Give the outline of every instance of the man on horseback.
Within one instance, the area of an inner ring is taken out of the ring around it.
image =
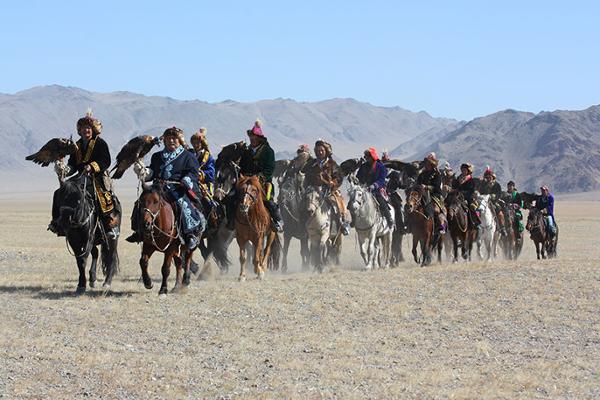
[[[194,153],[199,163],[198,178],[198,185],[202,200],[201,199],[206,218],[213,209],[214,204],[212,199],[214,191],[215,165],[215,161],[210,152],[208,142],[206,136],[207,129],[203,127],[191,137],[192,149],[189,150]]]
[[[417,178],[416,184],[421,185],[424,189],[424,194],[422,198],[424,208],[429,218],[436,218],[438,230],[440,234],[445,234],[447,225],[444,210],[445,208],[443,202],[441,187],[441,174],[437,167],[439,163],[435,153],[432,152],[425,157],[424,162],[424,168]]]
[[[66,166],[62,160],[56,161],[54,168],[62,183],[65,177],[78,173],[91,175],[94,180],[96,196],[96,206],[107,237],[115,240],[119,235],[119,222],[121,214],[120,203],[112,191],[112,182],[107,171],[111,163],[111,157],[107,143],[100,136],[102,129],[101,121],[92,117],[91,110],[86,115],[77,121],[77,129],[80,139],[76,142],[77,152],[70,156]],[[65,236],[65,232],[59,227],[58,220],[60,213],[60,205],[61,188],[54,192],[52,208],[52,220],[47,229],[59,236]]]
[[[185,139],[181,129],[173,127],[165,130],[163,137],[164,149],[152,154],[150,167],[145,167],[141,161],[134,164],[134,170],[141,181],[148,181],[153,180],[158,183],[164,183],[167,200],[176,205],[178,225],[182,227],[182,233],[187,248],[191,251],[197,247],[199,238],[205,226],[205,218],[195,205],[199,205],[198,194],[199,170],[200,166],[196,157],[184,148]],[[138,242],[142,240],[139,230],[139,211],[136,203],[132,216],[132,228],[135,232],[125,240],[131,242]]]
[[[523,206],[523,201],[520,194],[516,188],[515,182],[511,180],[507,184],[507,194],[506,201],[508,206],[513,208],[515,212],[515,217],[517,225],[518,232],[523,232],[524,230],[523,218],[521,210]]]
[[[460,168],[461,170],[461,174],[453,180],[452,187],[452,191],[462,193],[465,202],[463,207],[471,219],[473,226],[477,227],[480,223],[479,215],[477,211],[478,205],[474,195],[475,189],[475,184],[472,176],[473,170],[473,165],[469,163],[463,163]]]
[[[504,224],[504,217],[502,209],[499,203],[502,195],[502,190],[500,184],[496,180],[496,176],[492,169],[488,165],[484,172],[483,179],[480,190],[479,190],[482,195],[490,195],[490,199],[492,206],[493,204],[492,211],[493,210],[500,227],[500,234],[504,237],[507,233]]]
[[[280,184],[286,181],[291,178],[295,178],[305,165],[311,160],[310,150],[308,144],[301,144],[298,148],[296,152],[296,156],[290,163],[285,170],[279,179]]]
[[[387,169],[379,157],[374,147],[371,147],[364,152],[365,163],[361,165],[357,172],[356,176],[359,182],[367,187],[377,201],[380,210],[386,220],[389,228],[394,226],[394,221],[392,217],[387,199],[386,185]]]
[[[540,187],[541,193],[538,197],[536,201],[536,208],[545,214],[546,224],[548,226],[549,230],[550,237],[554,237],[556,234],[556,227],[554,215],[554,197],[549,191],[549,187],[545,185]]]
[[[283,232],[283,225],[280,211],[278,206],[274,199],[274,188],[272,182],[272,178],[275,165],[275,159],[274,152],[262,130],[262,124],[258,119],[252,128],[246,131],[250,141],[250,145],[243,154],[240,161],[240,174],[248,176],[258,176],[264,191],[264,204],[267,209],[272,220],[273,226],[277,232]],[[231,231],[235,226],[235,209],[238,200],[237,196],[230,196],[230,201],[227,201],[228,227]]]
[[[343,174],[337,163],[333,160],[332,147],[330,144],[322,140],[317,140],[314,147],[314,150],[316,158],[309,161],[302,170],[305,175],[305,180],[304,184],[306,188],[321,188],[333,210],[334,216],[341,227],[343,235],[348,235],[350,225],[346,219],[345,205],[339,189],[343,181]]]

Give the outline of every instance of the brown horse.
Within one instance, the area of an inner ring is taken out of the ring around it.
[[[546,224],[544,213],[535,207],[530,209],[526,226],[526,228],[530,233],[530,237],[535,243],[537,259],[543,259],[556,257],[556,253],[558,238],[558,226],[556,229],[556,234],[552,238]]]
[[[464,198],[462,194],[450,192],[446,200],[448,215],[448,227],[453,247],[453,251],[452,258],[454,263],[458,262],[458,247],[461,247],[461,255],[464,260],[470,261],[473,244],[476,241],[477,231],[469,220],[468,212],[463,207]]]
[[[425,266],[431,264],[431,242],[433,235],[434,223],[433,218],[428,217],[422,204],[423,188],[419,186],[415,186],[410,192],[407,201],[407,206],[409,214],[407,219],[410,226],[410,230],[413,236],[412,254],[416,263],[421,263],[421,266]],[[421,262],[419,260],[417,252],[417,246],[421,244]]]
[[[271,227],[271,220],[268,211],[264,205],[264,193],[258,177],[254,176],[245,177],[241,175],[237,186],[237,191],[239,194],[239,202],[236,210],[235,219],[235,225],[236,239],[238,243],[240,251],[240,261],[241,267],[239,281],[246,281],[246,263],[247,259],[246,250],[246,246],[249,242],[253,244],[254,248],[254,255],[253,259],[254,271],[257,275],[258,279],[263,279],[266,269],[268,261],[273,258],[277,258],[278,254],[271,253],[272,244],[278,239],[277,234]],[[274,247],[279,250],[279,245]],[[266,246],[264,244],[266,236]]]
[[[188,251],[185,245],[181,243],[179,238],[177,220],[175,212],[176,207],[166,200],[162,185],[153,185],[148,189],[144,190],[139,199],[139,207],[141,226],[141,232],[143,236],[142,251],[140,262],[143,282],[146,289],[150,289],[154,286],[148,272],[148,263],[150,258],[155,251],[165,253],[161,270],[162,274],[162,283],[158,295],[167,295],[167,281],[170,274],[171,262],[175,260],[176,270],[176,281],[173,292],[181,291],[183,287],[188,285],[190,280],[190,267],[193,251]]]
[[[516,214],[512,204],[505,204],[503,212],[504,218],[504,224],[506,235],[500,237],[500,242],[504,251],[505,258],[509,260],[516,260],[520,254],[523,244],[523,233],[519,231],[519,227]]]

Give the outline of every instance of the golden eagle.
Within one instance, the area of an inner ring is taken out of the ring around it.
[[[71,139],[59,138],[53,138],[44,145],[39,151],[28,156],[24,159],[32,161],[44,167],[48,166],[49,164],[61,159],[68,155],[74,154],[77,150],[77,146]]]
[[[143,158],[154,146],[160,143],[160,139],[149,135],[141,135],[133,138],[126,144],[125,144],[116,157],[116,164],[110,172],[115,171],[111,178],[117,179],[121,178],[125,171],[138,160]]]

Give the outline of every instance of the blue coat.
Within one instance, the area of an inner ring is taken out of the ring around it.
[[[363,164],[359,169],[356,175],[360,183],[369,186],[373,185],[376,191],[381,188],[385,188],[385,180],[387,176],[387,169],[383,163],[379,160],[377,160],[374,167],[367,163]]]
[[[546,197],[539,195],[536,201],[536,208],[538,208],[542,212],[545,208],[546,210],[548,215],[552,216],[553,219],[554,217],[553,213],[554,203],[554,198],[552,194],[550,194]]]

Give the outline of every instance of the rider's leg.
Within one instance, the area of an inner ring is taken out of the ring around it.
[[[127,242],[134,243],[138,243],[142,241],[142,236],[140,226],[140,219],[139,200],[136,200],[134,204],[130,221],[131,221],[131,228],[133,232],[130,236],[125,239]]]
[[[388,204],[380,190],[375,190],[373,193],[375,198],[377,201],[379,208],[386,220],[389,228],[394,226],[394,221],[391,214]]]
[[[274,229],[278,232],[283,232],[283,224],[281,215],[280,210],[278,205],[275,201],[271,199],[272,200],[264,200],[264,204],[268,211],[270,215],[273,222]]]
[[[58,219],[60,215],[60,207],[58,198],[61,190],[61,187],[55,191],[53,195],[52,212],[52,219],[47,229],[59,236],[64,236],[65,234],[61,229],[58,223]]]
[[[341,229],[343,235],[348,235],[350,230],[350,223],[346,220],[344,203],[342,198],[336,193],[332,193],[327,199],[332,208],[335,218]]]

